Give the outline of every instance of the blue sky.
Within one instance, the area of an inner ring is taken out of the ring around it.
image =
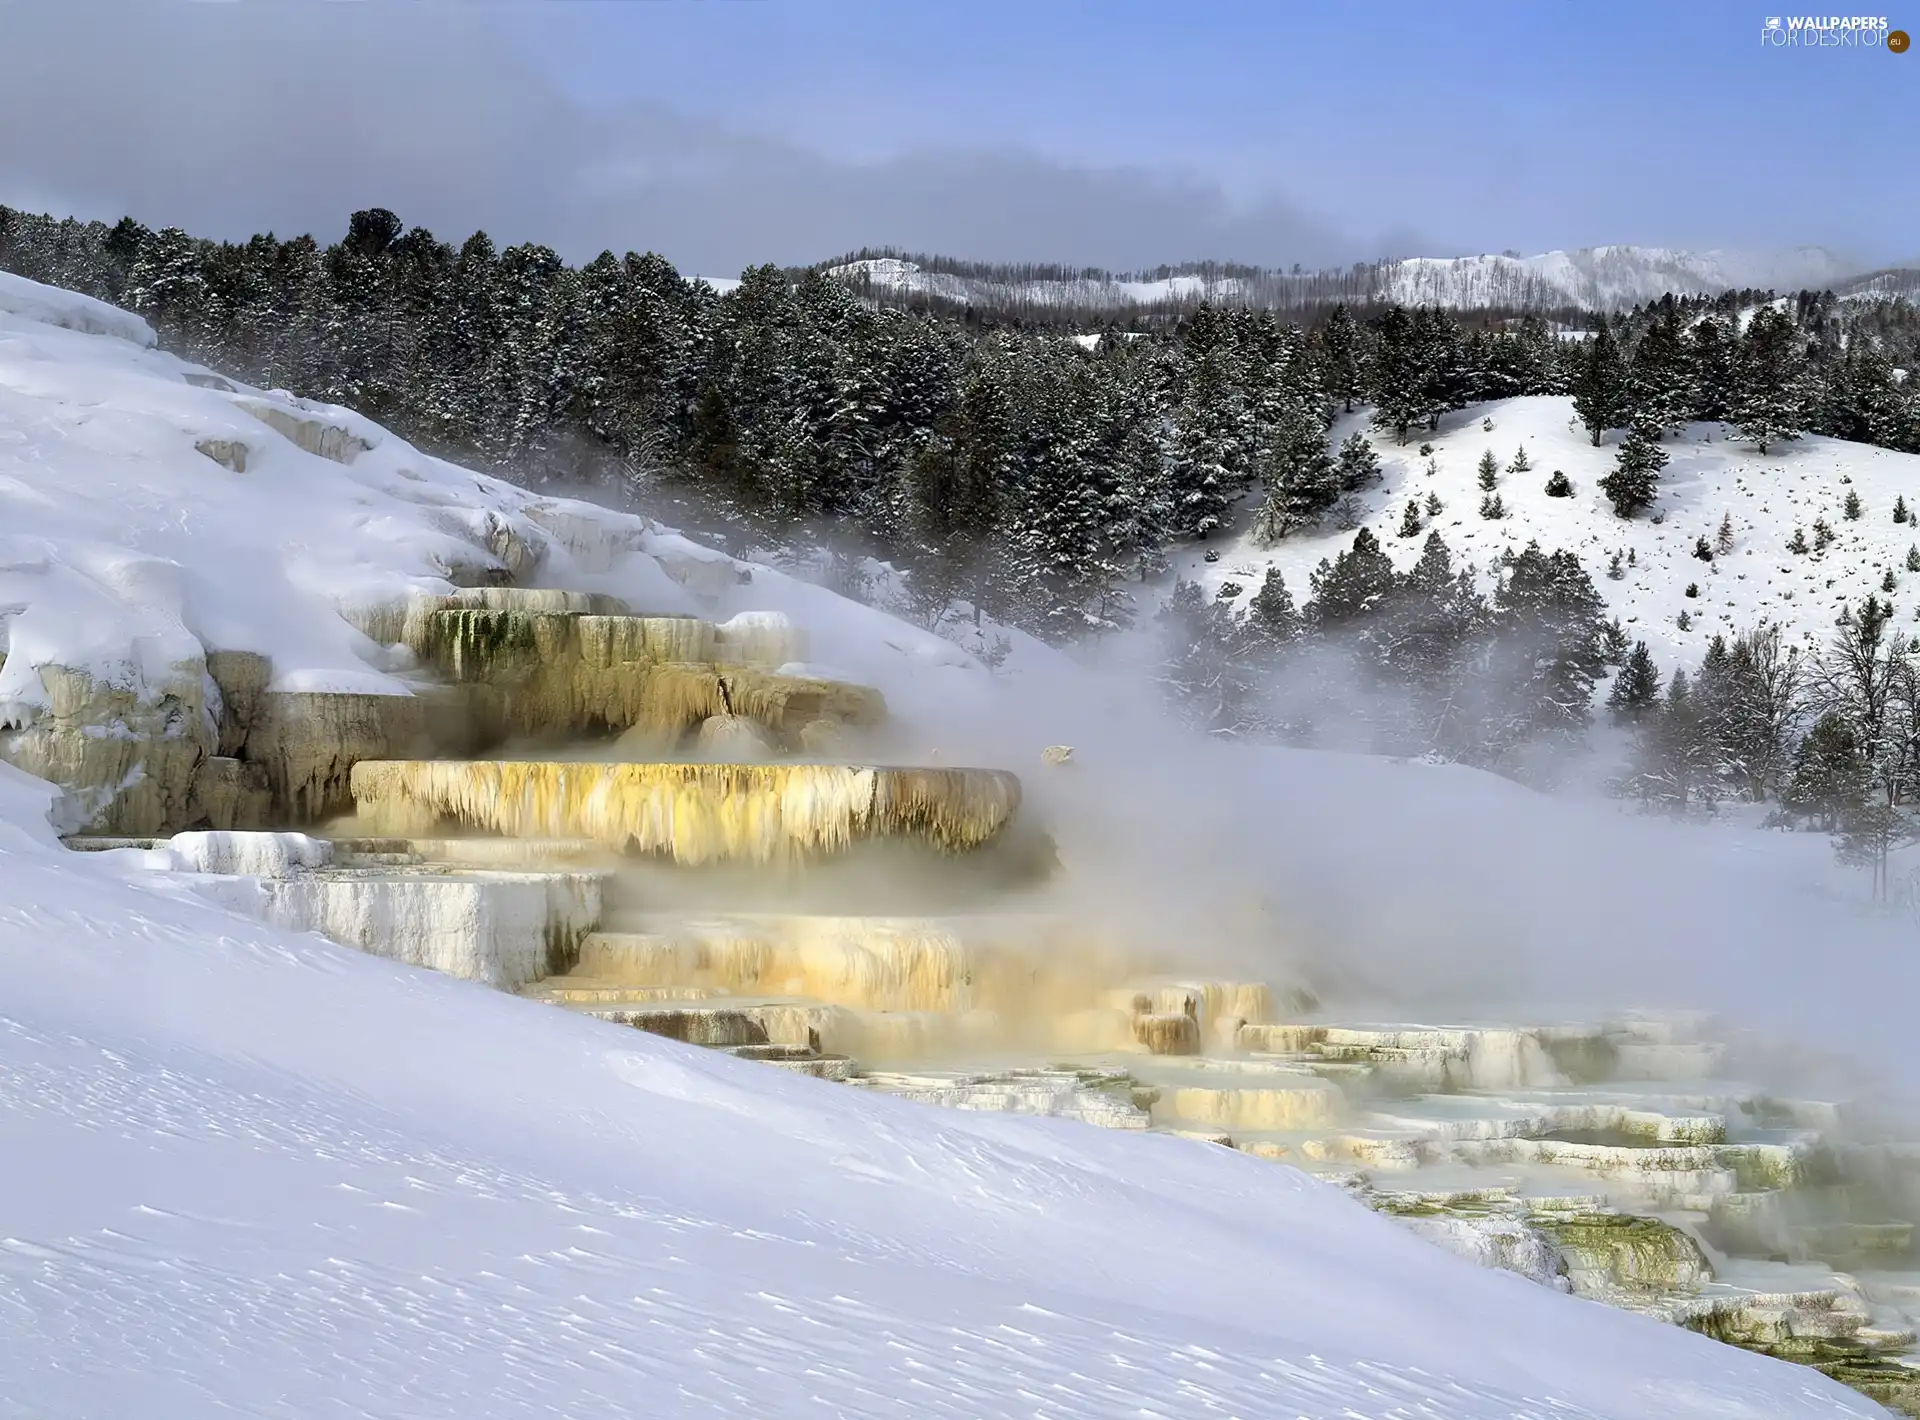
[[[541,240],[578,259],[604,248],[661,251],[688,272],[726,276],[755,261],[812,262],[864,245],[1125,268],[1209,258],[1314,266],[1384,256],[1637,243],[1696,246],[1823,244],[1868,263],[1920,259],[1911,134],[1920,129],[1920,53],[1764,50],[1759,41],[1768,3],[1398,3],[1317,5],[1229,0],[293,0],[0,0],[0,202],[238,237],[263,229],[337,235],[354,208],[381,204],[454,240],[482,227],[501,242]]]
[[[1348,6],[1184,0],[969,0],[966,4],[809,0],[570,0],[493,10],[494,19],[580,101],[608,107],[641,97],[757,132],[774,132],[838,156],[867,159],[927,145],[1028,147],[1070,163],[1143,164],[1205,172],[1236,194],[1274,189],[1362,239],[1399,227],[1451,246],[1537,248],[1618,240],[1680,243],[1823,242],[1862,247],[1862,255],[1920,255],[1920,233],[1908,136],[1920,129],[1920,53],[1764,51],[1758,41],[1764,5],[1635,0],[1617,4],[1371,2]]]

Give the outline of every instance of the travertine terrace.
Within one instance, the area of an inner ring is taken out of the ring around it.
[[[1044,879],[1058,865],[1005,769],[884,763],[886,707],[878,692],[811,674],[802,630],[771,614],[720,622],[640,615],[604,595],[493,586],[353,611],[360,629],[417,657],[412,698],[275,694],[264,658],[209,660],[222,708],[205,744],[156,758],[152,791],[117,799],[74,846],[134,848],[270,920],[518,993],[545,1005],[833,1081],[949,1107],[1053,1115],[1102,1127],[1170,1133],[1319,1173],[1438,1244],[1554,1288],[1639,1310],[1735,1344],[1810,1363],[1910,1413],[1920,1413],[1920,1373],[1907,1367],[1919,1302],[1920,1143],[1843,1101],[1783,1097],[1741,1082],[1751,1060],[1702,1020],[1674,1019],[1456,1026],[1334,1019],[1297,980],[1208,964],[1206,943],[1159,946],[1059,908]],[[76,685],[45,729],[41,772],[81,781],[122,771],[82,731],[102,713]],[[1028,773],[1093,774],[1067,746],[1035,744]]]

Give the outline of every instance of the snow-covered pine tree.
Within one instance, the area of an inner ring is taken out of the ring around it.
[[[1401,538],[1417,537],[1423,528],[1419,507],[1415,502],[1409,501],[1405,506],[1398,533]]]
[[[1775,444],[1797,439],[1807,427],[1811,389],[1800,335],[1789,315],[1768,305],[1754,314],[1740,340],[1736,383],[1729,414],[1739,437],[1753,443],[1762,455]]]
[[[1277,650],[1297,640],[1303,628],[1303,620],[1285,583],[1280,568],[1270,565],[1249,605],[1246,624],[1247,633],[1256,643],[1269,650]]]
[[[1341,443],[1337,458],[1338,485],[1341,492],[1353,492],[1376,483],[1381,475],[1380,459],[1369,441],[1356,431],[1351,434]]]
[[[1724,513],[1716,534],[1715,547],[1716,554],[1724,556],[1733,552],[1735,544],[1735,536],[1730,513]]]
[[[1644,718],[1658,707],[1661,688],[1661,677],[1645,641],[1641,640],[1634,643],[1609,692],[1607,704],[1612,720],[1617,724],[1634,723]]]
[[[1573,400],[1575,411],[1588,431],[1593,445],[1598,448],[1606,430],[1620,426],[1625,421],[1628,393],[1627,372],[1607,318],[1603,315],[1599,319],[1595,335],[1587,344],[1585,360],[1573,384]]]
[[[1361,331],[1346,303],[1336,305],[1317,335],[1325,389],[1330,398],[1342,401],[1343,412],[1352,413],[1354,400],[1361,391]]]
[[[1656,439],[1687,421],[1694,402],[1688,359],[1677,307],[1670,305],[1645,330],[1636,345],[1628,369],[1625,420],[1643,428]]]
[[[1491,449],[1484,451],[1477,467],[1477,477],[1478,485],[1484,492],[1492,492],[1497,486],[1500,471],[1499,464]]]
[[[1617,515],[1627,519],[1651,506],[1657,495],[1658,471],[1667,463],[1667,454],[1643,431],[1634,427],[1622,438],[1617,457],[1615,470],[1600,480],[1600,487],[1607,495]]]

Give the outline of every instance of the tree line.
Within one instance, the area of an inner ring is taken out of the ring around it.
[[[423,447],[520,480],[643,485],[695,500],[735,537],[765,547],[826,534],[905,569],[930,622],[960,604],[1061,643],[1129,624],[1137,585],[1158,573],[1173,543],[1219,536],[1251,494],[1263,540],[1326,519],[1378,473],[1366,439],[1328,441],[1334,415],[1369,408],[1375,428],[1399,440],[1476,400],[1573,392],[1591,427],[1665,429],[1686,418],[1738,418],[1758,443],[1813,430],[1911,448],[1916,427],[1911,386],[1890,374],[1914,339],[1910,323],[1809,296],[1736,327],[1737,309],[1671,301],[1573,341],[1538,316],[1466,322],[1437,306],[1361,313],[1338,303],[1310,328],[1252,308],[1200,305],[1168,329],[1144,333],[987,328],[932,314],[879,307],[821,271],[755,267],[724,297],[653,255],[606,253],[576,268],[536,243],[499,248],[482,232],[454,246],[380,208],[354,213],[341,240],[324,246],[309,236],[215,242],[125,219],[111,226],[0,210],[0,267],[122,304],[150,319],[170,349],[251,381],[357,407]]]

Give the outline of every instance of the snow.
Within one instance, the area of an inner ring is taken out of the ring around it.
[[[766,569],[755,570],[638,517],[534,493],[429,456],[354,412],[220,380],[153,348],[143,322],[88,298],[8,276],[0,287],[0,626],[7,661],[0,671],[0,714],[19,716],[47,708],[39,667],[64,664],[149,701],[163,695],[172,669],[214,649],[270,653],[276,690],[408,695],[383,652],[338,615],[341,608],[452,590],[449,578],[500,567],[502,555],[542,558],[541,585],[614,593],[648,614],[791,612],[824,658],[851,666],[883,690],[902,683],[901,704],[986,678],[985,668],[950,644]],[[244,472],[236,472],[196,446],[222,440],[245,447]]]
[[[157,344],[157,337],[148,323],[132,313],[93,298],[47,286],[0,270],[0,312],[16,318],[85,333],[112,336],[146,348]]]
[[[1688,250],[1645,246],[1613,245],[1524,256],[1496,255],[1409,258],[1379,264],[1374,298],[1380,301],[1468,308],[1495,306],[1621,308],[1653,300],[1667,293],[1716,295],[1731,289],[1800,290],[1845,287],[1858,266],[1817,246],[1777,250]],[[1204,299],[1226,302],[1258,297],[1261,281],[1189,272],[1146,281],[1101,275],[1062,280],[969,276],[933,271],[901,258],[872,258],[830,267],[830,274],[903,294],[930,295],[957,302],[1010,301],[1036,306],[1127,307]],[[1910,274],[1890,273],[1864,288],[1875,293],[1898,294],[1911,288]],[[1347,278],[1345,271],[1314,274]]]
[[[1759,453],[1721,424],[1698,424],[1662,442],[1669,456],[1652,514],[1625,521],[1614,514],[1598,482],[1615,467],[1617,432],[1595,449],[1566,397],[1540,396],[1496,402],[1446,414],[1437,433],[1415,430],[1404,447],[1357,415],[1342,419],[1332,438],[1363,431],[1381,457],[1383,480],[1358,496],[1363,520],[1403,572],[1417,559],[1428,531],[1439,531],[1460,565],[1485,571],[1497,555],[1538,540],[1543,550],[1572,549],[1632,639],[1644,639],[1662,667],[1697,664],[1714,634],[1736,635],[1769,620],[1809,650],[1827,644],[1841,608],[1882,592],[1882,575],[1891,567],[1900,588],[1892,595],[1903,619],[1920,616],[1920,574],[1905,570],[1907,551],[1920,542],[1920,525],[1891,521],[1897,496],[1920,508],[1920,457],[1811,435]],[[1314,566],[1351,545],[1354,535],[1329,523],[1291,535],[1272,549],[1260,549],[1247,534],[1211,544],[1220,559],[1207,564],[1202,547],[1187,548],[1176,570],[1212,591],[1233,580],[1251,597],[1269,565],[1278,567],[1297,600],[1306,600]],[[1478,460],[1490,448],[1503,467],[1496,490],[1508,514],[1498,521],[1479,516]],[[1795,555],[1786,549],[1797,527],[1812,541],[1814,520],[1822,516],[1838,537],[1824,552]],[[1693,555],[1698,536],[1714,543],[1723,515],[1733,520],[1734,550],[1707,563]],[[1412,539],[1398,536],[1405,504],[1422,503],[1422,532]],[[1545,483],[1556,468],[1567,473],[1575,490],[1571,498],[1547,497]],[[1607,577],[1608,561],[1615,550],[1635,558],[1620,581]],[[1848,521],[1842,512],[1848,491],[1860,494],[1862,519]],[[1505,470],[1521,447],[1533,467],[1523,474]],[[1444,511],[1430,520],[1423,508],[1428,493],[1438,493]],[[1418,449],[1431,443],[1434,473]],[[1690,630],[1677,625],[1682,610],[1689,614]]]
[[[7,1414],[557,1416],[618,1413],[891,1416],[1295,1415],[1770,1420],[1882,1413],[1820,1376],[1470,1265],[1300,1173],[1203,1143],[1053,1121],[947,1113],[701,1051],[277,928],[226,909],[314,880],[212,879],[158,868],[161,853],[68,854],[52,836],[53,789],[0,763],[0,1153],[23,1166],[0,1173],[0,1363]],[[0,324],[0,612],[8,632],[4,693],[31,714],[35,665],[72,664],[149,692],[179,656],[208,646],[269,652],[284,685],[386,684],[382,652],[337,615],[347,600],[439,590],[510,543],[545,555],[541,584],[627,595],[641,611],[784,612],[809,633],[809,659],[877,684],[895,710],[976,721],[999,683],[951,643],[776,571],[733,560],[639,519],[538,496],[426,456],[349,412],[184,378],[195,370],[122,333],[81,334],[100,314],[67,293],[12,285]],[[1356,930],[1392,925],[1376,885],[1418,840],[1432,878],[1418,880],[1421,954],[1446,926],[1443,882],[1465,872],[1472,895],[1500,899],[1514,872],[1565,897],[1574,863],[1545,829],[1562,809],[1480,775],[1298,755],[1141,759],[1142,785],[1216,874],[1238,872],[1242,829],[1262,801],[1294,804],[1317,829],[1291,868],[1373,907]],[[1067,664],[1032,653],[1027,706],[1070,726],[1088,766],[1104,761],[1063,691]],[[227,840],[176,844],[183,862],[294,871],[304,849]],[[316,455],[239,406],[237,396],[274,410],[367,445],[346,460]],[[1714,943],[1753,959],[1752,922],[1781,920],[1771,898],[1716,902]],[[1358,802],[1389,821],[1364,865],[1347,852]],[[1484,864],[1432,860],[1466,809]],[[195,449],[208,438],[245,443],[244,474]],[[347,912],[391,929],[407,905],[365,902]],[[1602,903],[1555,942],[1610,930]],[[1681,878],[1689,861],[1662,837],[1649,850]],[[1541,862],[1494,835],[1506,814]],[[1882,969],[1890,1025],[1909,995]],[[1523,928],[1542,906],[1505,897]]]
[[[38,829],[45,790],[0,766],[7,907],[0,914],[0,1130],[9,1158],[34,1161],[1,1181],[0,1297],[10,1318],[0,1337],[9,1408],[18,1414],[200,1416],[217,1407],[259,1415],[599,1416],[642,1402],[649,1415],[1031,1416],[1212,1414],[1476,1417],[1830,1417],[1880,1412],[1819,1376],[1471,1266],[1294,1171],[1193,1141],[934,1110],[733,1060],[233,918],[154,878],[118,876],[103,855],[65,855]]]
[[[1587,309],[1617,309],[1655,300],[1665,293],[1716,295],[1732,289],[1822,290],[1851,275],[1856,268],[1823,248],[1804,247],[1783,251],[1692,251],[1640,246],[1602,246],[1523,257],[1490,255],[1443,258],[1410,258],[1391,264],[1382,283],[1381,299],[1408,305],[1433,304],[1459,308],[1522,304],[1536,308],[1575,306]]]
[[[850,280],[862,280],[898,293],[932,295],[946,300],[965,301],[990,297],[1035,305],[1146,306],[1173,301],[1206,298],[1228,301],[1246,292],[1245,284],[1234,278],[1210,278],[1195,274],[1182,274],[1154,280],[1132,280],[1103,276],[1067,280],[1037,279],[1016,281],[929,271],[914,262],[896,258],[870,258],[831,267],[828,274]]]

